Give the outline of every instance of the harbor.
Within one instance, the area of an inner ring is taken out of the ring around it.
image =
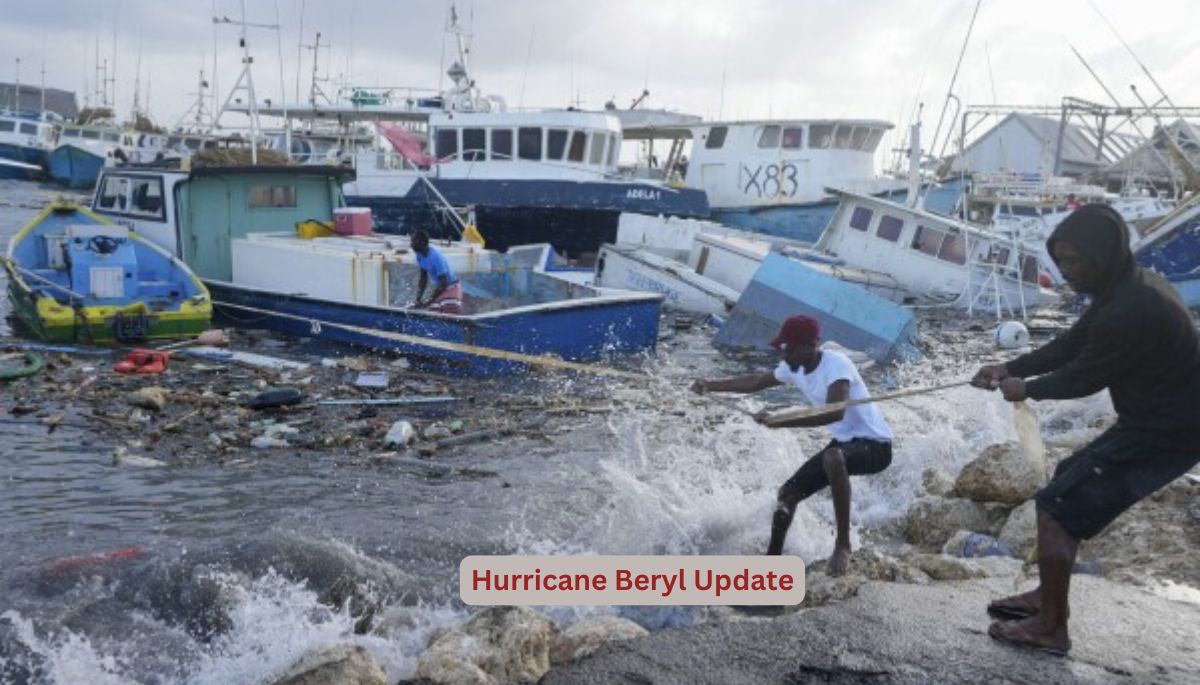
[[[535,74],[544,35],[513,35],[522,55],[502,57],[488,22],[505,25],[494,4],[413,10],[438,70],[354,75],[389,48],[359,8],[333,21],[324,7],[222,2],[178,12],[210,52],[202,70],[171,71],[189,93],[148,95],[157,39],[128,41],[108,16],[86,49],[84,89],[55,88],[80,77],[26,56],[0,96],[0,430],[0,683],[484,685],[630,682],[699,683],[1189,683],[1200,666],[1193,644],[1200,636],[1200,465],[1137,489],[1136,503],[1079,542],[1070,559],[1071,639],[1064,649],[995,633],[1019,624],[992,613],[997,598],[1049,585],[1045,494],[1082,454],[1148,411],[1166,423],[1191,367],[1156,377],[1171,388],[1131,406],[1126,361],[1095,392],[1045,392],[1049,371],[988,375],[1057,345],[1097,317],[1116,289],[1097,297],[1076,264],[1103,248],[1126,259],[1122,273],[1163,281],[1160,298],[1195,338],[1200,206],[1200,108],[1185,105],[1195,88],[1163,80],[1113,28],[1101,34],[1139,68],[1141,90],[1111,92],[1089,58],[1071,45],[1062,63],[1083,75],[1015,106],[980,104],[979,79],[1008,67],[984,62],[977,30],[996,40],[999,6],[945,7],[937,96],[908,83],[901,114],[842,93],[848,106],[799,106],[787,96],[748,105],[736,59],[711,57],[713,103],[696,108],[684,89],[646,87],[632,100],[600,93],[571,58],[571,104],[530,108],[520,64]],[[798,605],[468,605],[460,592],[460,562],[477,555],[556,557],[778,554],[804,561],[804,600]],[[887,462],[865,467],[833,430],[864,405],[884,428]],[[1183,353],[1148,333],[1137,369]],[[815,494],[786,499],[811,458],[821,472]],[[849,368],[815,391],[802,384],[828,362]],[[1093,237],[1079,256],[1062,252],[1067,229]],[[1154,305],[1119,310],[1154,331]],[[1098,237],[1104,220],[1119,240]]]

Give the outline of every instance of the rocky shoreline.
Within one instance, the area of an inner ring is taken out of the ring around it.
[[[648,633],[630,620],[611,616],[588,619],[563,629],[533,609],[495,606],[478,612],[462,626],[434,636],[406,685],[600,684],[741,683],[968,683],[1191,684],[1200,666],[1200,571],[1193,562],[1200,556],[1200,478],[1183,477],[1133,508],[1100,536],[1084,544],[1072,589],[1074,651],[1065,659],[1007,647],[986,637],[988,601],[1036,585],[1032,497],[1039,481],[1017,446],[990,446],[952,481],[945,473],[925,473],[925,495],[913,502],[907,515],[865,535],[866,545],[855,552],[847,576],[827,577],[823,561],[809,564],[805,601],[799,606],[756,612],[712,606],[695,626]],[[275,685],[387,682],[367,654],[343,645],[314,669],[303,664]],[[1050,462],[1061,459],[1096,433],[1089,432],[1050,444]],[[1154,591],[1165,583],[1192,601],[1177,601]]]

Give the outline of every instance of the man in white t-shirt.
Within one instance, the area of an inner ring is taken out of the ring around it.
[[[805,462],[780,489],[767,554],[781,555],[784,540],[799,502],[827,486],[831,488],[837,531],[834,551],[827,564],[827,573],[841,576],[846,570],[850,559],[849,520],[851,490],[849,476],[879,473],[890,465],[892,457],[892,432],[875,404],[860,404],[786,422],[771,427],[805,427],[826,426],[833,439],[822,451]],[[774,371],[716,380],[696,380],[692,387],[696,392],[719,391],[750,393],[784,384],[796,387],[810,404],[819,406],[869,398],[869,393],[856,367],[844,354],[835,350],[824,350],[819,347],[820,325],[814,318],[794,315],[786,320],[771,345],[781,352],[782,361]],[[761,412],[754,417],[762,423],[767,412]]]

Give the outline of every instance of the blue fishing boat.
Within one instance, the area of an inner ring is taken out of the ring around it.
[[[661,295],[602,291],[544,274],[548,246],[514,248],[504,255],[476,244],[440,242],[436,244],[459,277],[464,293],[462,314],[450,315],[409,307],[420,272],[407,235],[337,235],[309,230],[313,219],[328,221],[344,203],[341,184],[354,175],[353,169],[314,166],[201,167],[186,171],[131,167],[105,167],[92,205],[97,212],[125,224],[179,256],[197,273],[212,293],[218,317],[305,337],[401,352],[421,367],[452,374],[484,376],[508,373],[553,359],[575,362],[600,360],[608,355],[652,350],[657,342]]]
[[[1151,227],[1133,248],[1138,265],[1160,272],[1177,290],[1189,308],[1200,308],[1200,194],[1195,194],[1189,200],[1182,203],[1171,213],[1156,225]]]
[[[51,342],[81,342],[94,343],[133,342],[191,336],[206,330],[211,317],[211,301],[200,280],[177,259],[124,226],[116,226],[70,201],[54,201],[11,238],[3,263],[8,274],[8,294],[14,314],[36,337]]]
[[[860,351],[879,361],[914,359],[920,356],[916,343],[916,323],[911,311],[885,298],[820,271],[799,261],[776,254],[768,254],[744,290],[726,322],[714,339],[714,344],[727,347],[764,348],[789,316],[800,314],[811,316],[821,321],[823,337],[850,349]]]
[[[72,189],[88,189],[94,186],[101,170],[106,162],[106,157],[94,151],[89,150],[72,143],[64,143],[55,148],[48,156],[46,165],[49,175],[52,179]]]

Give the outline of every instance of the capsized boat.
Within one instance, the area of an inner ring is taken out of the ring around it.
[[[96,343],[131,342],[192,336],[208,329],[212,311],[211,298],[205,286],[183,263],[124,226],[115,225],[70,201],[60,200],[51,203],[10,239],[4,263],[9,279],[8,295],[15,315],[35,336],[47,341]]]

